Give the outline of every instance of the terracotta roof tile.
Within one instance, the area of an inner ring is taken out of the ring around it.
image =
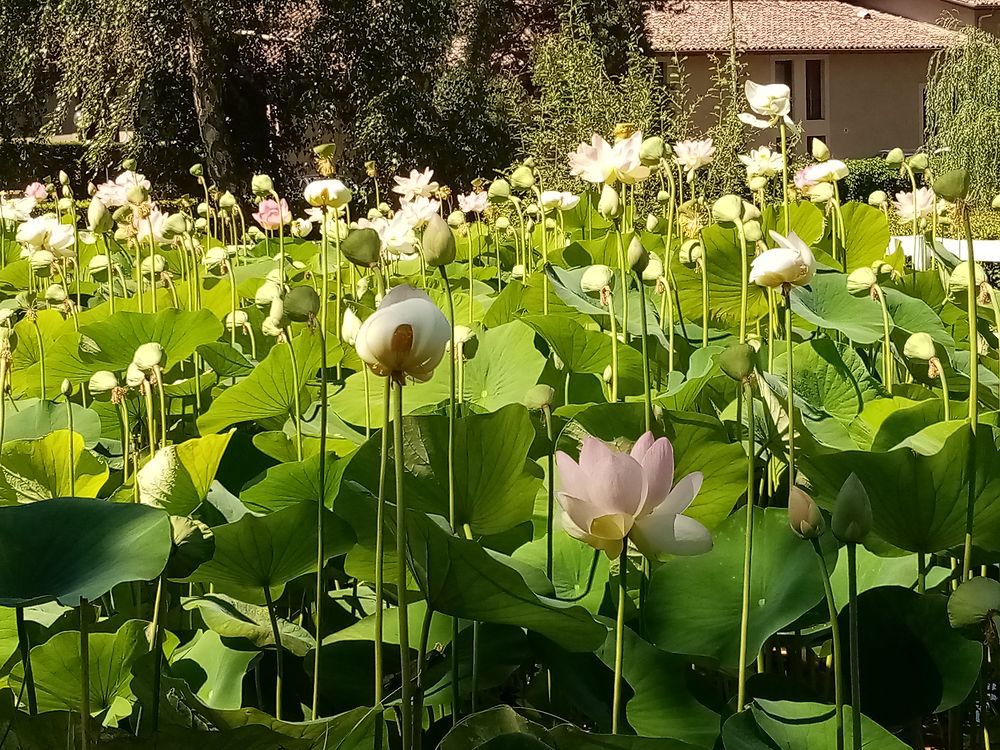
[[[837,0],[736,0],[735,7],[738,42],[742,50],[767,52],[871,51],[886,50],[931,50],[943,48],[955,37],[954,33],[933,24],[873,10],[869,10]],[[651,48],[657,52],[712,52],[728,50],[730,31],[727,0],[655,0],[645,11],[645,25]]]

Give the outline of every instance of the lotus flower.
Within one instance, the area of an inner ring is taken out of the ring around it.
[[[352,193],[341,180],[331,179],[309,182],[304,191],[304,198],[311,206],[318,207],[325,206],[339,210],[348,204],[352,198]]]
[[[590,144],[582,143],[578,146],[576,151],[568,155],[571,167],[571,174],[591,183],[613,185],[619,181],[629,184],[645,179],[650,173],[649,168],[640,162],[639,151],[642,141],[642,133],[636,132],[629,137],[618,141],[612,146],[600,134],[594,134]]]
[[[134,211],[132,220],[136,235],[136,241],[142,245],[147,245],[151,242],[155,244],[163,244],[166,240],[166,226],[169,216],[153,206],[150,210],[148,216],[144,218],[139,211]]]
[[[422,172],[412,169],[408,177],[394,176],[396,184],[391,190],[401,196],[401,201],[409,202],[418,197],[431,198],[436,194],[439,188],[439,183],[432,180],[433,170],[426,167]]]
[[[72,225],[62,224],[52,213],[38,217],[30,219],[19,226],[16,235],[17,241],[29,247],[33,250],[45,250],[50,252],[55,256],[65,257],[72,254],[72,248],[74,244],[74,231]]]
[[[763,85],[747,80],[745,84],[745,94],[751,109],[757,116],[745,112],[739,115],[740,121],[748,125],[762,129],[776,126],[780,120],[792,128],[796,128],[790,117],[790,90],[788,86],[783,84],[771,84]]]
[[[562,489],[557,495],[567,533],[612,557],[620,555],[629,539],[648,558],[666,554],[691,555],[705,552],[712,548],[711,534],[699,521],[683,515],[699,491],[703,480],[701,472],[690,473],[675,485],[673,481],[674,459],[671,443],[665,438],[655,439],[648,431],[635,444],[630,453],[617,452],[598,439],[589,437],[584,440],[578,464],[562,451],[556,453]]]
[[[772,178],[783,171],[784,161],[781,153],[772,151],[769,147],[762,147],[751,151],[749,155],[739,155],[739,160],[745,165],[748,179],[757,176]]]
[[[404,202],[402,204],[400,213],[411,228],[417,228],[427,223],[431,217],[437,215],[440,207],[440,201],[422,196],[416,196],[412,200]]]
[[[562,193],[559,191],[544,191],[540,195],[539,202],[542,208],[547,211],[557,209],[562,205]]]
[[[382,300],[377,310],[363,322],[357,334],[356,347],[359,356],[379,376],[391,376],[400,383],[407,376],[419,381],[428,381],[441,360],[452,335],[452,329],[447,319],[426,293],[406,284],[393,288]]]
[[[460,194],[457,198],[460,210],[465,213],[472,213],[481,214],[486,208],[488,201],[488,193],[484,192],[475,192],[467,194]]]
[[[362,219],[357,222],[358,228],[369,228],[375,230],[381,240],[383,256],[388,260],[411,259],[419,257],[415,247],[416,239],[412,225],[409,221],[409,216],[403,212],[398,212],[391,220],[381,216],[372,220]]]
[[[847,177],[849,173],[848,166],[842,161],[834,159],[809,165],[796,173],[794,180],[797,189],[806,193],[810,187],[822,183],[833,183]]]
[[[771,230],[770,236],[777,243],[777,247],[767,250],[753,260],[748,281],[763,287],[781,289],[786,292],[793,286],[803,286],[809,283],[816,271],[816,263],[811,249],[793,232],[785,237]]]
[[[125,171],[119,175],[112,181],[105,182],[97,187],[96,197],[108,207],[115,207],[124,205],[127,201],[127,195],[130,188],[136,186],[144,187],[147,191],[151,189],[151,182],[143,175],[132,171]]]
[[[674,147],[675,162],[686,170],[688,180],[692,179],[696,171],[711,163],[714,158],[716,150],[712,138],[701,140],[689,140],[676,143]]]
[[[921,220],[932,216],[937,208],[937,198],[932,189],[925,187],[917,188],[916,193],[910,192],[897,192],[893,205],[901,221],[905,223],[911,223],[915,220]]]
[[[281,199],[280,203],[271,198],[259,202],[258,211],[252,215],[263,230],[270,231],[278,230],[280,226],[289,224],[293,218],[285,199]]]
[[[10,200],[0,197],[0,221],[15,223],[23,222],[29,219],[36,205],[36,200],[32,197],[26,197],[14,200]]]
[[[40,202],[47,200],[48,196],[48,191],[43,183],[35,181],[25,187],[23,193],[25,197],[33,198],[35,201]]]

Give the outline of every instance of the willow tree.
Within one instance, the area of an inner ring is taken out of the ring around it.
[[[1000,84],[1000,38],[983,30],[950,21],[947,26],[955,35],[955,42],[932,56],[929,67],[925,104],[927,145],[934,157],[933,166],[938,173],[960,167],[967,169],[971,175],[973,196],[978,200],[988,200],[1000,190]]]

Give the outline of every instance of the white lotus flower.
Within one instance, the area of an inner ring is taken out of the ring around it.
[[[93,374],[89,380],[88,386],[91,393],[94,394],[109,392],[118,386],[118,381],[116,376],[113,372],[102,370]]]
[[[0,197],[0,221],[15,223],[23,222],[29,219],[37,203],[35,198],[30,196],[14,200],[10,200]]]
[[[559,208],[562,211],[569,211],[576,207],[580,202],[581,199],[579,195],[569,192],[561,192],[560,194],[561,198]]]
[[[416,196],[412,200],[401,203],[401,210],[398,215],[408,224],[411,229],[417,228],[427,223],[433,216],[437,215],[440,207],[440,201],[422,196]]]
[[[771,84],[763,85],[747,80],[745,84],[745,94],[751,109],[759,117],[746,113],[739,114],[739,119],[745,124],[762,129],[776,126],[780,120],[792,128],[796,127],[790,116],[791,103],[789,87],[783,84]]]
[[[139,346],[134,353],[132,362],[140,371],[147,372],[161,366],[165,359],[165,353],[160,343],[156,342],[149,342]]]
[[[377,310],[365,320],[357,334],[356,347],[359,356],[377,375],[390,376],[400,382],[407,376],[419,381],[427,381],[443,357],[445,349],[451,338],[452,331],[447,319],[426,293],[407,285],[395,286],[382,300]]]
[[[277,281],[267,279],[259,286],[255,294],[255,304],[261,306],[269,306],[274,298],[281,296],[282,288]]]
[[[141,186],[147,191],[151,189],[151,183],[144,175],[131,171],[125,171],[116,177],[113,181],[105,182],[97,187],[96,197],[107,207],[115,207],[124,205],[127,201],[127,195],[130,188],[136,186]]]
[[[151,241],[155,244],[163,244],[166,240],[166,225],[169,214],[162,212],[154,206],[150,210],[148,217],[143,218],[139,211],[134,211],[132,221],[136,234],[136,242],[147,246]]]
[[[310,182],[304,190],[304,198],[313,207],[331,207],[338,210],[347,205],[352,200],[352,192],[342,181],[334,179],[327,179]]]
[[[917,188],[916,193],[910,192],[897,192],[893,205],[901,221],[905,223],[911,223],[915,220],[921,220],[933,216],[937,206],[937,198],[932,189],[925,187]]]
[[[486,208],[488,204],[488,193],[484,191],[458,195],[457,199],[460,210],[465,213],[472,213],[481,214]]]
[[[748,281],[764,287],[786,291],[793,286],[803,286],[809,283],[816,271],[816,261],[810,248],[793,232],[785,237],[771,230],[770,234],[777,247],[767,250],[753,260]]]
[[[739,155],[739,160],[745,165],[748,179],[758,176],[770,178],[775,176],[783,171],[784,161],[780,152],[773,151],[767,146],[751,150],[749,155]]]
[[[540,195],[539,201],[542,208],[547,211],[560,208],[562,201],[562,193],[559,191],[543,191]]]
[[[362,219],[357,222],[358,228],[369,228],[375,230],[381,240],[382,248],[382,255],[388,260],[402,259],[406,260],[418,258],[418,254],[415,247],[416,239],[413,225],[409,222],[410,216],[402,211],[397,213],[390,219],[380,216],[372,220]]]
[[[228,259],[228,252],[226,248],[221,246],[211,246],[205,253],[202,258],[202,263],[207,270],[214,271],[222,268]]]
[[[247,327],[249,320],[247,313],[241,310],[237,310],[227,314],[224,321],[224,324],[227,330],[241,330]]]
[[[74,231],[72,225],[62,224],[53,214],[47,214],[42,216],[29,219],[19,226],[16,233],[16,240],[34,250],[46,250],[59,257],[66,257],[71,256],[74,243]]]
[[[639,151],[642,141],[642,133],[636,132],[626,139],[622,139],[611,146],[600,134],[594,134],[590,144],[581,143],[574,152],[568,155],[572,175],[594,184],[604,184],[613,185],[618,181],[631,184],[649,177],[650,170],[640,162]]]
[[[688,181],[692,179],[696,171],[708,165],[713,161],[716,151],[712,138],[700,140],[687,140],[676,143],[673,148],[675,157],[675,162],[686,170]]]
[[[408,177],[397,176],[393,178],[396,183],[392,190],[401,196],[402,202],[409,202],[418,197],[430,198],[435,195],[439,188],[438,182],[432,180],[434,172],[429,168],[425,168],[422,172],[412,169]]]

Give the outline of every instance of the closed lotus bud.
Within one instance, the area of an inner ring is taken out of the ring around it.
[[[598,293],[606,287],[610,286],[614,275],[611,269],[606,265],[599,264],[588,267],[581,276],[581,288],[584,293]]]
[[[312,231],[313,225],[308,219],[296,218],[292,220],[290,227],[290,232],[293,237],[300,238],[306,238]]]
[[[52,284],[47,287],[45,294],[46,301],[50,304],[56,305],[61,304],[67,299],[67,293],[63,286],[59,284]]]
[[[126,373],[126,385],[129,387],[137,387],[145,381],[145,375],[143,371],[136,366],[134,362],[128,366]]]
[[[204,217],[200,217],[195,220],[194,225],[195,229],[199,231],[206,231],[208,227],[208,220]],[[250,227],[248,230],[248,234],[253,237],[258,237],[258,241],[264,238],[262,231],[259,236],[255,233],[259,231],[254,227]]]
[[[68,212],[73,208],[74,202],[71,198],[67,197],[63,197],[58,200],[57,204],[59,209],[64,212]]]
[[[811,146],[811,152],[814,159],[819,162],[827,161],[830,157],[830,150],[823,140],[817,138],[813,138]]]
[[[646,224],[646,230],[649,232],[655,232],[659,224],[659,218],[654,214],[650,213],[647,217]]]
[[[825,530],[825,520],[817,504],[807,493],[797,486],[792,486],[789,492],[788,507],[788,513],[789,523],[793,531],[800,537],[804,539],[814,539],[820,537]]]
[[[72,394],[73,388],[71,383],[68,379],[64,378],[61,384],[61,392],[64,396],[68,398]]]
[[[284,313],[291,321],[302,323],[314,320],[320,309],[321,301],[319,296],[312,286],[300,286],[292,289],[284,298]]]
[[[209,204],[203,201],[199,203],[196,207],[196,213],[201,217],[207,217],[210,213],[210,209]]]
[[[873,286],[877,284],[877,277],[874,271],[869,267],[859,267],[849,274],[847,280],[847,288],[850,293],[855,296],[865,296],[869,295]]]
[[[42,278],[46,278],[50,275],[52,265],[56,257],[49,250],[37,250],[30,255],[29,262],[30,266],[35,275]]]
[[[489,184],[488,192],[488,199],[492,202],[498,203],[508,201],[511,196],[511,185],[505,179],[498,179]]]
[[[341,243],[341,251],[346,258],[355,265],[364,268],[369,268],[378,265],[381,255],[381,240],[376,230],[370,228],[352,229]]]
[[[608,185],[604,185],[602,189],[600,198],[598,204],[598,213],[603,217],[607,219],[613,219],[618,217],[621,213],[620,199],[617,191],[612,187]]]
[[[964,169],[956,169],[945,173],[935,179],[932,186],[934,193],[948,202],[955,203],[963,200],[967,197],[970,187],[970,180],[968,172]]]
[[[755,175],[748,180],[748,188],[752,191],[756,192],[764,189],[767,185],[767,178],[761,175]]]
[[[908,337],[904,345],[903,353],[906,358],[924,361],[928,361],[937,355],[933,339],[927,332],[917,332]]]
[[[760,220],[762,216],[761,212],[754,204],[744,200],[742,203],[743,207],[742,214],[742,220],[744,223],[755,220]]]
[[[537,204],[531,202],[524,210],[525,214],[534,218],[537,218],[539,214],[539,208]]]
[[[92,257],[88,264],[88,272],[99,281],[103,281],[107,280],[110,269],[110,259],[108,255],[103,254],[99,254]]]
[[[641,275],[645,270],[649,262],[649,254],[637,236],[634,235],[627,249],[627,261],[630,268],[635,272]]]
[[[130,204],[137,205],[145,203],[148,198],[148,193],[144,186],[136,184],[129,186],[126,192],[126,199]]]
[[[227,330],[238,330],[243,329],[248,324],[249,318],[246,312],[237,309],[236,311],[228,313],[225,318],[224,323]]]
[[[158,274],[163,272],[166,267],[166,262],[164,257],[158,253],[154,255],[141,258],[140,268],[143,274]]]
[[[173,239],[188,232],[188,218],[184,213],[178,212],[177,213],[169,214],[164,221],[163,226],[163,234],[165,239]]]
[[[259,197],[266,197],[272,195],[274,188],[273,182],[269,176],[265,174],[259,174],[253,176],[251,184],[252,192]]]
[[[715,221],[724,224],[734,224],[742,219],[743,211],[743,199],[739,196],[731,194],[720,197],[712,206],[712,216]]]
[[[893,166],[899,166],[903,163],[905,156],[901,148],[894,148],[886,155],[886,163]]]
[[[744,235],[747,242],[753,244],[763,239],[763,229],[759,220],[751,220],[746,222],[743,226]]]
[[[911,170],[918,173],[926,170],[929,165],[929,159],[926,153],[916,153],[907,160],[907,163]]]
[[[969,284],[970,276],[969,261],[962,261],[952,271],[948,284],[950,292],[954,293],[967,290]],[[977,288],[987,280],[985,272],[977,262],[975,265],[975,279],[974,283]]]
[[[678,252],[680,262],[685,265],[690,266],[695,264],[702,258],[702,246],[699,240],[695,239],[689,239],[684,242]]]
[[[91,199],[88,209],[87,221],[88,229],[97,234],[104,234],[112,230],[114,222],[111,215],[108,210],[106,205],[99,199],[95,197]]]
[[[612,379],[613,375],[613,371],[610,365],[605,367],[605,368],[602,374],[602,378],[605,383],[610,383]]]
[[[882,260],[874,260],[871,265],[872,270],[880,281],[890,278],[894,273],[894,269],[892,265]]]
[[[527,391],[523,401],[524,406],[531,410],[539,410],[551,407],[554,401],[555,391],[551,386],[544,384],[538,384]]]
[[[341,333],[344,340],[349,345],[354,346],[356,342],[358,333],[360,330],[362,322],[351,308],[347,308],[344,313],[341,329]]]
[[[453,233],[447,222],[435,213],[428,221],[421,239],[421,249],[423,258],[428,265],[435,267],[444,266],[454,261],[456,257],[456,241]]]
[[[668,203],[670,200],[670,195],[668,191],[664,190],[660,190],[657,194],[656,199],[658,203],[662,205]]]
[[[512,267],[511,273],[511,277],[515,279],[523,279],[525,275],[525,268],[524,264],[517,264]]]
[[[237,203],[235,196],[230,192],[226,190],[219,198],[219,205],[221,209],[229,211],[235,208]]]
[[[505,232],[509,231],[511,226],[510,222],[508,218],[503,216],[501,216],[496,219],[495,225],[497,230],[501,232]]]
[[[87,188],[87,192],[90,197],[96,196],[97,191],[97,187],[95,183],[91,181],[92,182],[88,182]]]
[[[202,163],[195,163],[189,168],[189,172],[191,176],[198,177],[202,177],[204,173],[204,169]]]
[[[89,380],[88,387],[91,394],[95,394],[108,393],[118,386],[118,381],[116,376],[113,372],[102,370],[93,374]]]
[[[823,182],[811,187],[808,192],[808,198],[815,203],[824,203],[830,201],[834,196],[834,187],[833,183]]]
[[[58,178],[61,185],[69,185],[69,177],[66,172],[61,170],[58,174]]]
[[[135,351],[132,362],[137,368],[144,372],[149,371],[157,367],[162,367],[165,360],[165,353],[161,345],[157,342],[150,342],[139,346]]]
[[[888,196],[886,192],[880,190],[876,190],[869,195],[868,199],[868,203],[873,206],[878,207],[885,205],[888,201]]]
[[[757,361],[757,352],[750,344],[733,343],[719,356],[719,368],[728,376],[738,382],[745,382],[754,372]]]
[[[466,222],[464,211],[456,210],[450,213],[447,218],[447,222],[450,227],[457,229],[464,225]]]
[[[664,274],[664,267],[660,258],[656,253],[650,252],[648,255],[648,264],[641,274],[642,281],[647,284],[655,284]]]
[[[124,158],[121,163],[120,166],[123,171],[135,171],[137,164],[135,158]]]
[[[514,189],[523,191],[531,189],[535,184],[535,177],[532,168],[523,163],[522,165],[516,168],[511,175],[510,184]]]
[[[861,543],[871,530],[873,522],[871,506],[867,492],[863,485],[856,475],[852,473],[841,488],[836,499],[832,516],[831,528],[839,541],[846,543]]]
[[[663,138],[656,136],[645,138],[640,145],[639,152],[639,158],[641,163],[646,166],[654,166],[658,164],[663,157],[665,149]]]
[[[170,501],[178,482],[184,475],[184,468],[178,455],[176,446],[170,445],[159,449],[153,456],[136,474],[136,483],[138,487],[140,503],[164,509]]]

